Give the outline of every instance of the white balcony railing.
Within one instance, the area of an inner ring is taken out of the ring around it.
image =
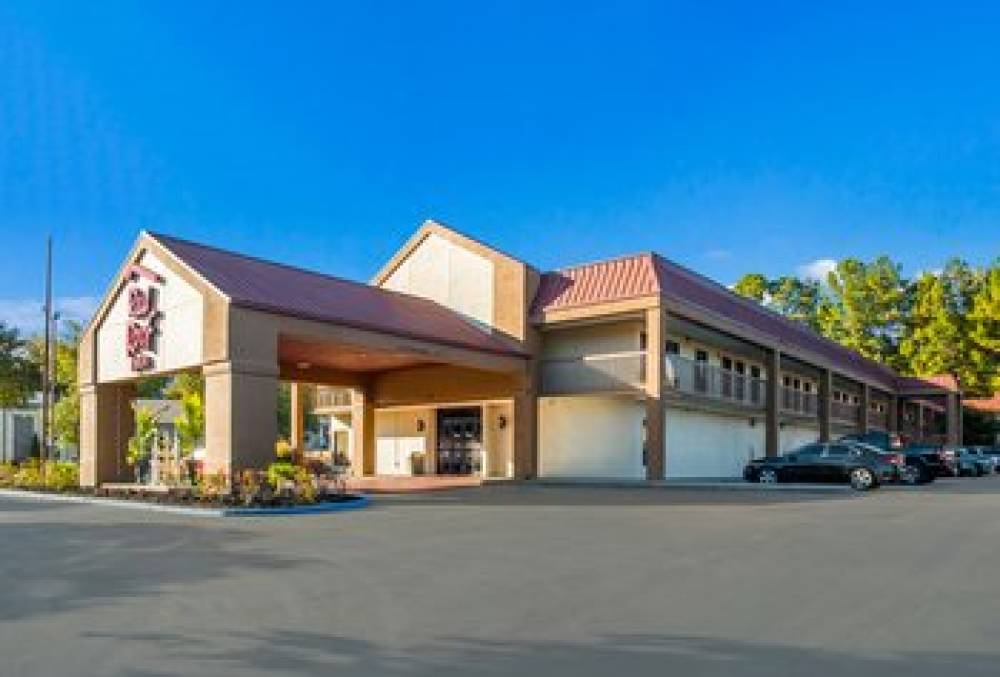
[[[700,396],[750,407],[760,408],[764,406],[766,393],[764,380],[736,373],[713,365],[677,355],[669,354],[665,358],[666,380],[666,388],[684,394]]]
[[[870,411],[868,417],[869,427],[875,427],[886,431],[888,427],[888,412]]]
[[[342,407],[346,407],[351,405],[351,395],[350,390],[342,388],[334,388],[321,386],[316,388],[314,405],[316,409],[324,409]]]
[[[857,423],[860,418],[860,410],[859,406],[845,402],[832,401],[831,404],[831,417],[835,420],[852,423]]]
[[[644,385],[646,356],[645,351],[626,351],[617,353],[597,354],[568,358],[555,358],[541,361],[541,386],[543,394],[561,394],[595,392],[631,391],[641,389]]]
[[[807,416],[814,416],[818,415],[818,394],[799,390],[782,386],[780,399],[781,405],[781,409],[786,412]]]

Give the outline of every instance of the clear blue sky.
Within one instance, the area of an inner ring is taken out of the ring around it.
[[[5,1],[0,10],[0,315],[21,318],[40,298],[43,233],[51,230],[57,242],[57,294],[80,308],[100,294],[141,226],[358,279],[366,279],[424,218],[435,217],[545,268],[651,248],[728,284],[745,271],[786,274],[816,259],[891,254],[910,272],[937,267],[952,254],[980,264],[1000,254],[1000,6],[983,3],[837,3],[837,10],[812,3],[666,3],[206,2],[50,3]]]

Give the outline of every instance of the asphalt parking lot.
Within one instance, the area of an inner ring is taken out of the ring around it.
[[[1,499],[0,674],[5,676],[156,675],[803,675],[997,675],[1000,655],[1000,476],[852,495],[526,486],[499,486],[407,497],[381,497],[367,510],[301,517],[235,518],[188,517],[99,507]]]

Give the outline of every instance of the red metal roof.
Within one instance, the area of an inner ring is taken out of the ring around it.
[[[1000,392],[997,392],[990,398],[967,399],[962,401],[963,406],[977,411],[1000,414]]]
[[[960,389],[959,384],[955,376],[948,374],[943,374],[924,377],[912,376],[906,376],[900,377],[900,388],[915,390],[942,389],[957,393]]]
[[[486,332],[446,307],[429,300],[360,283],[264,260],[164,235],[150,233],[150,236],[229,298],[234,305],[300,318],[333,323],[491,353],[519,356],[527,356],[516,341]]]
[[[532,305],[532,314],[654,295],[661,292],[651,254],[641,254],[577,266],[544,274]]]
[[[653,253],[641,254],[563,269],[543,274],[532,308],[532,315],[537,318],[545,312],[655,295],[690,304],[773,337],[783,345],[820,355],[833,364],[841,365],[889,389],[897,389],[900,377],[892,369],[820,335],[807,326],[785,317],[733,292],[722,285]],[[924,388],[942,387],[938,384],[924,382]]]

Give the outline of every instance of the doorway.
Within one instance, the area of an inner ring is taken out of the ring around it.
[[[437,413],[437,473],[441,475],[477,475],[481,473],[483,456],[482,413],[481,407],[465,407],[457,408],[439,409]]]

